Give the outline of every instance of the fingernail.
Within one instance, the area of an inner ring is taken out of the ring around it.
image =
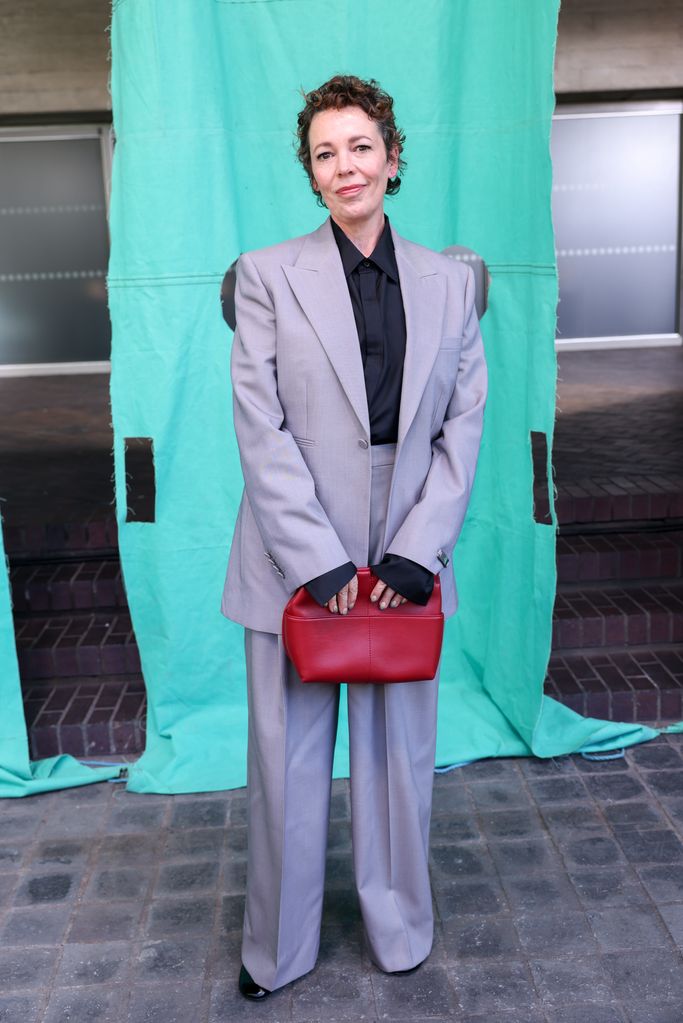
[[[385,604],[387,603],[383,602],[380,605],[380,607],[383,609],[385,609],[387,605]]]
[[[375,595],[371,595],[371,601],[374,602],[377,600],[377,596]]]
[[[342,609],[341,614],[344,615],[347,613],[347,609]]]

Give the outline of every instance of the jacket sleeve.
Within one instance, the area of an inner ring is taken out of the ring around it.
[[[369,566],[375,575],[390,586],[396,593],[410,601],[423,606],[427,604],[434,587],[434,574],[420,565],[406,558],[393,554],[385,554],[381,562],[375,565]]]
[[[345,585],[352,579],[356,572],[356,566],[350,561],[304,584],[310,595],[322,606]]]
[[[418,500],[409,512],[386,549],[386,553],[397,554],[410,559],[434,573],[439,572],[449,561],[464,521],[476,470],[483,425],[483,416],[487,390],[487,371],[482,340],[475,305],[475,283],[473,270],[469,266],[464,297],[464,323],[463,340],[456,380],[446,411],[441,432],[433,442],[431,464]]]
[[[250,254],[242,254],[238,264],[235,300],[237,323],[231,351],[231,374],[233,394],[233,416],[246,492],[264,545],[264,554],[291,592],[309,580],[347,562],[350,558],[315,493],[314,481],[293,436],[284,425],[284,413],[278,396],[276,358],[276,323],[273,303]]]

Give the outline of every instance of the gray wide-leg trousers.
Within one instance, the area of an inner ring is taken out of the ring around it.
[[[245,629],[249,722],[248,749],[248,848],[247,893],[242,945],[242,961],[256,983],[272,991],[313,969],[319,949],[333,757],[340,690],[335,684],[303,684],[284,650],[281,635]],[[385,685],[348,685],[352,834],[354,874],[370,955],[383,971],[406,970],[418,964],[431,952],[433,919],[428,867],[428,842],[435,754],[438,671],[435,680]],[[380,561],[395,444],[373,445],[372,489],[368,564]]]

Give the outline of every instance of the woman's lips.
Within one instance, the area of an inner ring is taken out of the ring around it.
[[[344,195],[353,194],[361,190],[363,186],[361,185],[357,185],[355,186],[350,186],[337,190],[337,194]]]

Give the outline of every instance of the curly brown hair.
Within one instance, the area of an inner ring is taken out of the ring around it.
[[[325,206],[322,196],[313,186],[314,180],[309,142],[309,133],[311,122],[315,114],[330,109],[342,109],[349,106],[359,107],[376,123],[383,139],[388,158],[394,146],[398,153],[398,173],[388,181],[386,195],[395,195],[402,185],[400,175],[405,169],[406,164],[401,155],[405,141],[405,133],[396,126],[393,109],[393,98],[381,88],[375,79],[364,80],[352,75],[335,75],[325,83],[307,93],[300,89],[306,104],[297,116],[296,154],[306,173],[320,206]]]

